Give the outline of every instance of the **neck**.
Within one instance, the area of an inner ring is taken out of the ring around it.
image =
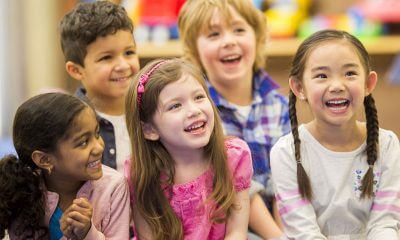
[[[211,83],[215,88],[219,94],[225,98],[228,102],[241,106],[246,106],[251,104],[252,102],[252,95],[253,91],[252,86],[253,83],[252,78],[252,72],[251,74],[247,76],[243,79],[231,80],[231,84],[218,84],[218,82],[211,79],[210,80]]]
[[[53,175],[54,174],[48,175],[46,173],[45,178],[46,189],[52,192],[55,192],[62,198],[66,196],[76,196],[77,193],[84,183],[83,181],[73,181],[70,179],[63,179]]]
[[[197,151],[195,150],[183,152],[184,151],[174,152],[170,153],[172,158],[174,162],[175,173],[174,178],[174,183],[177,184],[186,183],[191,181],[195,179],[205,172],[208,168],[209,162],[205,156],[202,148],[201,150]]]
[[[315,138],[325,147],[333,151],[343,151],[343,152],[355,150],[365,141],[366,137],[366,128],[365,124],[355,120],[354,124],[349,125],[333,126],[327,126],[326,124],[313,120],[305,126]]]
[[[92,104],[96,110],[109,115],[123,115],[125,112],[125,98],[123,97],[116,99],[106,99],[102,98],[90,97],[88,96]]]

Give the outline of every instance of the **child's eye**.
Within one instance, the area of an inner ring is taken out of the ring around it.
[[[176,103],[171,105],[168,107],[169,112],[171,110],[173,110],[178,108],[182,105],[180,103]]]
[[[85,140],[80,141],[77,146],[78,147],[86,147],[88,144],[89,140],[87,139],[83,139]]]
[[[207,97],[203,94],[199,94],[195,96],[195,100],[198,100],[206,98]]]
[[[100,132],[98,129],[95,133],[95,135],[94,135],[97,140],[100,136]]]
[[[349,77],[356,75],[358,74],[354,71],[348,71],[348,73],[347,71],[345,75]]]
[[[328,77],[327,76],[326,74],[317,74],[314,78],[320,79],[324,79]]]
[[[213,38],[219,36],[219,32],[214,32],[216,31],[209,33],[208,36],[209,38]]]
[[[236,28],[235,27],[234,32],[239,33],[245,32],[245,29],[243,28]]]
[[[98,60],[101,61],[107,60],[112,58],[111,57],[110,55],[109,55],[107,55],[102,57]]]
[[[126,55],[135,55],[136,53],[136,52],[132,50],[128,50],[127,52],[126,50]]]

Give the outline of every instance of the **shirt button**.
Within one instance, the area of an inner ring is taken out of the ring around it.
[[[115,154],[115,150],[116,149],[112,148],[109,150],[110,154],[114,155]]]

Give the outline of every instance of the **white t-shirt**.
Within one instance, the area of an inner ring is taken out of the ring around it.
[[[235,107],[236,108],[235,115],[241,124],[246,125],[247,120],[251,111],[252,105],[242,106],[231,103],[228,103],[231,105]]]
[[[391,240],[398,239],[397,233],[400,221],[400,149],[398,137],[391,131],[380,129],[379,134],[379,154],[373,169],[374,173],[374,198],[360,199],[361,189],[361,181],[368,168],[365,143],[352,152],[334,152],[322,146],[302,124],[299,128],[299,134],[301,141],[301,161],[310,179],[313,193],[313,198],[311,202],[302,199],[299,194],[297,180],[297,165],[294,155],[293,136],[289,134],[279,139],[271,151],[271,165],[272,175],[279,211],[285,226],[285,232],[290,239],[314,240],[318,239],[343,240],[356,239],[383,240]]]
[[[113,124],[114,130],[116,149],[116,161],[117,171],[123,174],[124,174],[124,161],[131,156],[131,149],[129,135],[127,129],[125,118],[125,115],[121,115],[117,116],[110,115],[99,112],[97,112],[101,117],[107,120]]]

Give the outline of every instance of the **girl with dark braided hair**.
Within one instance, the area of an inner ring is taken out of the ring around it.
[[[281,138],[271,150],[271,165],[276,197],[287,235],[291,239],[398,239],[398,225],[400,218],[400,151],[399,140],[393,132],[379,128],[377,112],[371,93],[377,84],[377,73],[370,70],[370,61],[367,51],[358,39],[346,32],[334,30],[323,30],[313,34],[301,44],[293,60],[289,82],[290,88],[289,105],[292,133]],[[314,119],[305,124],[298,125],[296,113],[296,99],[308,104]],[[359,114],[364,106],[366,122],[359,121]]]

